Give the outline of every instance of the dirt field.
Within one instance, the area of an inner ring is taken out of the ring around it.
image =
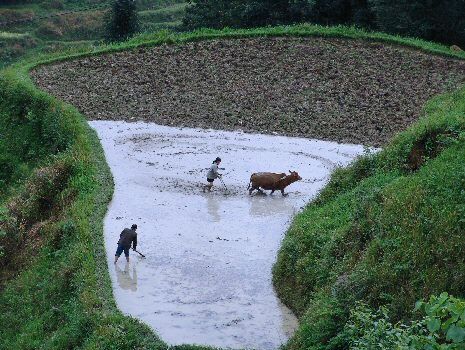
[[[298,136],[376,146],[380,146],[419,117],[426,101],[436,94],[452,89],[465,82],[465,62],[440,57],[405,48],[371,42],[337,39],[309,38],[258,38],[199,42],[159,47],[77,60],[38,68],[32,75],[38,85],[55,95],[75,105],[91,120],[143,120],[165,125],[252,131]]]

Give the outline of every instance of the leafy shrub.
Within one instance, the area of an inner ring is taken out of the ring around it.
[[[399,34],[425,38],[454,44],[465,45],[465,19],[463,15],[465,11],[465,3],[460,0],[454,0],[434,2],[430,2],[419,0],[411,1],[413,0],[390,1],[386,0],[369,0],[369,3],[375,15],[378,29],[389,32]]]
[[[308,5],[306,0],[245,0],[202,0],[198,1],[188,1],[192,5],[187,8],[185,17],[183,23],[187,29],[191,29],[201,27],[216,28],[231,27],[235,28],[246,27],[253,27],[297,22],[303,19],[308,10]]]
[[[2,259],[4,257],[5,253],[4,246],[2,245],[0,245],[0,259]],[[0,231],[0,243],[1,241],[5,236],[6,234],[4,231]]]
[[[6,152],[5,147],[2,147],[2,144],[0,140],[0,193],[6,190],[8,184],[14,175],[16,171],[17,167],[17,160],[11,155]]]
[[[359,303],[351,313],[350,318],[346,325],[342,336],[349,345],[349,350],[457,350],[465,348],[465,301],[450,296],[446,293],[442,293],[439,297],[431,296],[428,302],[418,301],[414,310],[422,311],[423,316],[418,320],[405,324],[400,322],[393,324],[388,314],[388,310],[382,307],[375,312],[365,304]]]

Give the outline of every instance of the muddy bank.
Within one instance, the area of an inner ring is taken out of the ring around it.
[[[115,193],[105,220],[105,239],[109,268],[116,300],[121,311],[140,319],[156,330],[163,340],[171,344],[197,344],[235,348],[276,349],[292,335],[298,322],[290,311],[280,303],[272,287],[271,270],[283,236],[294,214],[311,199],[326,182],[332,169],[337,166],[346,164],[363,151],[363,147],[303,139],[195,129],[182,129],[143,123],[98,121],[90,123],[98,132],[115,181]],[[251,172],[261,171],[286,172],[290,169],[299,171],[304,180],[289,186],[289,197],[259,195],[249,196],[246,189]],[[142,259],[132,252],[129,266],[122,258],[115,267],[113,259],[120,230],[136,222],[139,226],[139,248],[148,258]],[[216,181],[213,193],[203,193],[201,187],[205,182],[206,172],[213,159],[219,155],[223,158],[224,176],[227,191]]]
[[[315,38],[256,38],[254,39],[218,40],[159,47],[88,58],[41,67],[32,73],[33,78],[40,87],[78,107],[91,120],[143,120],[165,125],[252,131],[263,133],[276,132],[280,134],[378,146],[383,144],[397,132],[405,128],[418,118],[426,101],[436,94],[453,89],[465,81],[465,62],[431,55],[410,49],[384,44],[350,40]]]

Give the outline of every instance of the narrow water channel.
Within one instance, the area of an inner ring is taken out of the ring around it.
[[[363,146],[287,137],[207,130],[168,127],[147,123],[132,123],[109,121],[89,122],[99,135],[115,181],[115,192],[105,220],[105,244],[114,293],[119,308],[125,313],[141,320],[153,328],[169,344],[197,344],[221,347],[272,350],[285,343],[297,327],[297,319],[277,298],[271,283],[271,269],[284,234],[292,218],[325,184],[331,171],[337,166],[344,166],[363,151]],[[303,180],[287,187],[288,197],[282,197],[280,193],[249,196],[246,189],[251,173],[263,171],[286,172],[290,170],[298,171]],[[147,256],[144,260],[132,251],[129,265],[122,256],[117,264],[112,264],[120,231],[133,223],[138,224],[138,249]],[[207,169],[217,156],[221,157],[226,188],[217,180],[212,193],[203,193],[201,187],[205,182]]]

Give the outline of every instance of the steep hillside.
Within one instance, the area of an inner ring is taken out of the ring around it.
[[[42,53],[59,52],[65,50],[91,49],[103,39],[105,31],[104,26],[105,17],[110,7],[110,1],[106,0],[87,1],[59,0],[46,0],[42,1],[9,1],[0,4],[0,68],[21,58],[28,57]],[[184,0],[138,0],[137,3],[142,33],[165,29],[174,29],[180,26],[186,4]]]
[[[123,349],[166,349],[165,345],[145,326],[123,315],[117,310],[113,297],[106,263],[102,235],[103,218],[112,194],[112,179],[97,138],[74,108],[65,105],[35,88],[28,77],[27,67],[16,70],[2,71],[0,75],[0,179],[0,301],[0,349],[106,349],[116,345]]]
[[[301,316],[301,328],[291,345],[292,349],[312,348],[333,349],[339,348],[340,336],[350,311],[360,300],[374,308],[384,305],[393,321],[412,319],[415,301],[446,291],[461,298],[465,297],[465,275],[463,235],[465,231],[465,88],[459,91],[434,99],[425,107],[425,117],[412,127],[399,135],[379,154],[365,156],[348,169],[338,170],[318,198],[296,217],[284,241],[274,269],[274,281],[280,297]]]

